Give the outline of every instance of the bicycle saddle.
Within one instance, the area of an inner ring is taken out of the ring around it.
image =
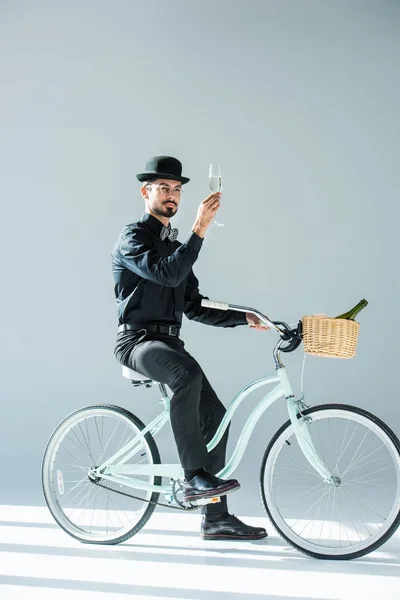
[[[148,383],[152,382],[152,380],[137,372],[125,366],[122,366],[122,371],[123,377],[124,377],[133,381],[143,382],[144,383]]]

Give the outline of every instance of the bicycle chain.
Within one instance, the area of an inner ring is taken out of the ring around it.
[[[112,491],[130,498],[136,499],[147,502],[147,503],[161,506],[177,510],[190,511],[198,510],[199,506],[192,505],[188,507],[180,506],[175,506],[171,504],[162,503],[154,500],[149,500],[144,498],[138,497],[132,494],[129,494],[125,492],[111,488],[97,481],[90,479],[91,482],[100,487],[102,487],[107,490]],[[174,493],[175,500],[178,502],[176,498]]]

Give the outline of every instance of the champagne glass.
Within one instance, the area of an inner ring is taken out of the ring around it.
[[[222,187],[222,179],[220,166],[216,164],[210,164],[209,171],[209,188],[212,193],[221,191]],[[225,225],[215,220],[212,225],[221,227]]]

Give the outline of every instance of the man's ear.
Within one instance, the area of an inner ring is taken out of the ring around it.
[[[148,188],[144,185],[142,185],[140,190],[143,198],[146,200],[148,197],[148,192],[149,194]]]

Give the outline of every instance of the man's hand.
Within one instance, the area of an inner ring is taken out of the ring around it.
[[[257,316],[252,313],[247,312],[246,315],[247,321],[250,327],[259,330],[268,330],[271,329],[262,322],[260,320]]]
[[[211,223],[215,218],[215,216],[220,206],[221,195],[222,196],[221,192],[217,192],[210,195],[204,200],[201,203],[198,209],[196,220],[191,230],[199,236],[199,237],[204,238],[206,230]]]

